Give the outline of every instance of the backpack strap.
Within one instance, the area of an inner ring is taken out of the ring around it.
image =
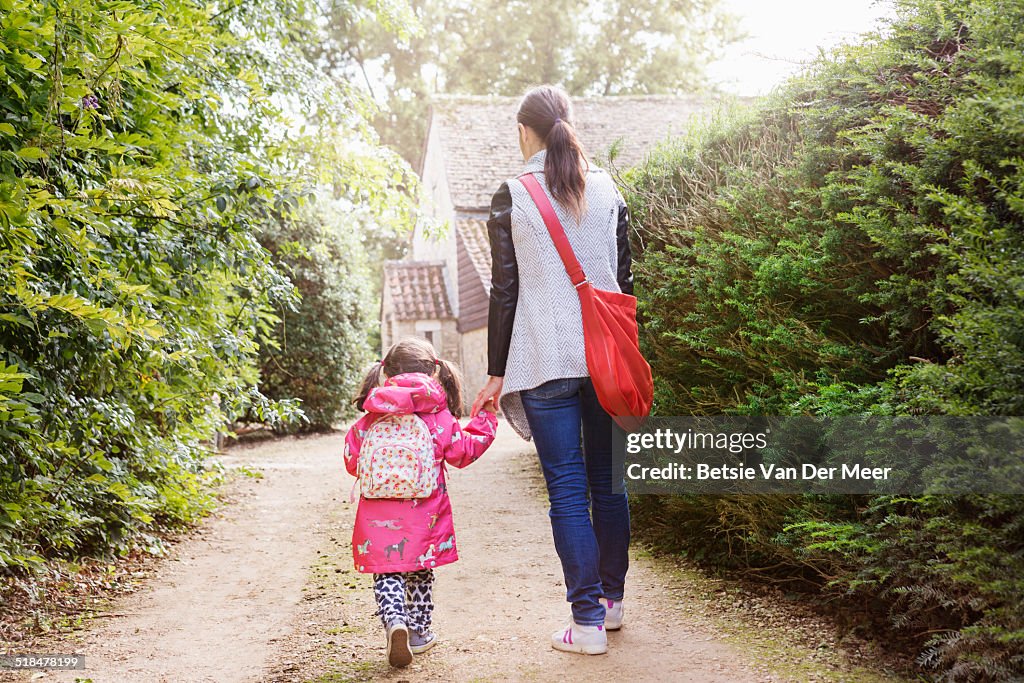
[[[564,230],[548,197],[533,173],[526,173],[518,177],[536,205],[573,286],[577,288],[589,282],[569,242]]]
[[[359,470],[359,459],[357,456],[356,463],[356,472],[354,476],[354,480],[350,490],[349,503],[355,503],[355,491],[360,479]],[[348,446],[347,441],[344,444],[345,453],[343,455],[348,456]]]

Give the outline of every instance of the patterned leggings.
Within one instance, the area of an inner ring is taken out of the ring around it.
[[[397,623],[402,623],[422,636],[430,631],[433,610],[432,587],[434,578],[433,571],[428,568],[419,571],[394,573],[374,574],[374,590],[378,608],[377,612],[386,628]]]

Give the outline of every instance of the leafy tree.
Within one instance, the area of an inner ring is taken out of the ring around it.
[[[341,15],[332,22],[336,28],[325,57],[338,69],[353,76],[361,74],[374,94],[388,105],[375,121],[384,139],[411,161],[418,159],[425,129],[427,103],[433,93],[519,96],[528,86],[544,82],[562,83],[574,95],[646,94],[688,92],[708,86],[702,70],[722,45],[739,37],[733,19],[719,10],[717,0],[646,0],[642,2],[603,0],[575,3],[564,0],[499,2],[495,0],[471,3],[460,0],[416,0],[412,5],[420,29],[398,35],[363,16]],[[376,86],[370,74],[382,74],[383,88]]]
[[[395,224],[408,220],[407,167],[380,147],[366,119],[367,105],[354,88],[326,76],[297,46],[321,38],[316,5],[305,0],[246,0],[217,6],[178,0],[132,3],[109,0],[0,0],[0,319],[0,570],[36,566],[47,557],[124,549],[156,525],[188,522],[209,503],[201,488],[203,443],[234,416],[248,410],[274,424],[297,416],[295,402],[271,402],[257,388],[258,338],[274,329],[276,308],[295,302],[295,289],[257,239],[258,229],[272,221],[289,221],[306,197],[323,186],[350,208]]]

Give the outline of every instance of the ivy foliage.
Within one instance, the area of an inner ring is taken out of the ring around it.
[[[208,502],[201,485],[203,441],[245,411],[276,425],[299,416],[296,401],[271,401],[257,389],[259,340],[273,335],[280,311],[300,306],[295,286],[257,236],[269,225],[291,224],[315,191],[383,221],[409,221],[407,166],[380,147],[367,122],[368,106],[348,84],[326,77],[301,48],[322,38],[315,4],[302,0],[259,0],[219,3],[94,0],[0,0],[0,571],[24,569],[51,557],[122,550],[162,525],[183,523],[202,513]]]
[[[659,414],[881,414],[1020,415],[1024,412],[1024,37],[1024,4],[1008,0],[953,0],[941,3],[906,0],[885,32],[821,58],[809,72],[787,84],[754,110],[725,116],[687,139],[673,141],[629,175],[631,208],[639,226],[637,277],[645,323],[643,341],[656,375]],[[636,504],[662,542],[710,562],[813,583],[832,595],[856,598],[847,604],[884,605],[893,628],[918,642],[921,666],[946,681],[1018,680],[1024,673],[1024,503],[1020,497],[954,496],[827,498],[809,496],[648,498]]]

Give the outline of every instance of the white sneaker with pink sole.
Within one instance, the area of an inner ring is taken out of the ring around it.
[[[607,635],[603,625],[589,626],[577,625],[573,620],[568,627],[553,634],[551,643],[553,648],[562,651],[592,655],[603,654],[607,652]]]

